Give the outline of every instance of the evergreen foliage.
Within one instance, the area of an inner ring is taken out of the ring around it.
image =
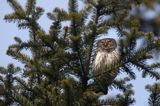
[[[156,83],[152,85],[147,84],[149,85],[146,85],[146,89],[149,93],[150,91],[150,95],[148,101],[148,102],[150,106],[159,106],[160,104],[160,84],[158,83]]]
[[[0,103],[6,106],[14,105],[21,106],[100,106],[104,105],[119,106],[128,106],[134,103],[135,101],[133,97],[132,84],[129,84],[129,81],[135,79],[137,70],[142,72],[142,77],[146,77],[147,75],[158,80],[160,79],[160,73],[154,70],[160,67],[160,63],[146,64],[147,60],[153,59],[153,50],[159,50],[160,46],[160,41],[154,39],[154,34],[140,30],[141,23],[138,17],[131,17],[130,14],[131,4],[139,5],[139,2],[135,0],[81,0],[84,4],[84,8],[80,9],[79,8],[78,0],[69,0],[68,7],[68,12],[62,9],[57,7],[53,9],[53,11],[47,14],[48,18],[53,21],[48,32],[45,32],[38,23],[38,19],[42,16],[44,12],[43,8],[36,6],[36,0],[27,0],[25,8],[23,7],[15,0],[7,0],[14,11],[12,13],[5,15],[4,19],[8,22],[12,22],[16,23],[19,29],[29,29],[29,41],[22,41],[20,37],[15,37],[15,44],[10,45],[7,51],[7,54],[17,60],[25,66],[21,69],[10,63],[7,68],[1,67],[0,70],[0,75],[1,85],[0,92],[1,97]],[[92,65],[95,53],[95,43],[97,38],[106,34],[109,28],[113,28],[117,29],[118,36],[118,49],[120,57],[120,60],[114,62],[106,68],[107,71],[94,76],[92,74]],[[116,88],[121,90],[124,94],[118,94],[114,97],[109,97],[106,101],[100,102],[99,97],[107,93],[108,89]],[[121,79],[117,78],[113,81],[109,79],[106,72],[110,72],[117,69],[118,75],[125,72],[127,77]],[[142,38],[148,43],[137,49],[137,41]],[[64,22],[68,21],[71,25],[64,26]],[[92,79],[96,80],[89,85],[88,81]],[[142,0],[141,3],[145,3],[150,0]],[[24,52],[25,50],[29,51],[31,55]],[[74,80],[78,77],[78,81]]]

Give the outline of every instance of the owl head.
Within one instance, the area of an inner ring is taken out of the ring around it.
[[[97,42],[97,51],[101,51],[109,53],[115,50],[117,46],[117,45],[116,41],[112,38],[104,38],[106,39],[102,39]]]

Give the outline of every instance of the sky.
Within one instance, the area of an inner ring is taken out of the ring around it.
[[[5,68],[8,64],[9,63],[13,63],[17,66],[21,66],[23,65],[11,57],[7,56],[6,53],[8,46],[14,43],[14,37],[17,36],[21,38],[23,41],[28,40],[28,30],[19,30],[16,25],[15,23],[9,23],[4,21],[3,19],[5,14],[11,13],[12,11],[12,10],[8,3],[6,1],[8,0],[1,0],[0,3],[0,66],[5,66]],[[145,86],[147,84],[151,84],[156,81],[155,80],[148,77],[144,79],[145,78],[141,78],[141,72],[140,72],[135,69],[134,71],[135,71],[137,76],[136,80],[130,82],[134,85],[134,87],[136,102],[134,105],[135,106],[147,106],[148,96],[149,95],[147,91],[146,93]],[[47,32],[51,24],[51,21],[47,18],[46,14],[47,12],[51,12],[55,7],[60,7],[66,9],[67,9],[68,0],[37,0],[37,5],[42,7],[45,9],[45,13],[44,14],[39,21],[40,25],[46,30]],[[117,35],[116,30],[114,29],[110,29],[108,32],[107,37],[111,37],[115,38]],[[26,0],[17,0],[24,6]],[[110,91],[109,95],[112,95],[116,93],[116,91]],[[152,14],[154,13],[150,11],[150,14]],[[148,15],[150,16],[152,15]]]

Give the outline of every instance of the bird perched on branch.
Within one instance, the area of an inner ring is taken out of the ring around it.
[[[99,84],[101,81],[106,89],[105,85],[106,86],[107,86],[111,84],[117,75],[117,70],[112,68],[113,66],[114,68],[114,63],[118,61],[119,58],[118,53],[116,49],[117,48],[117,44],[115,40],[112,38],[104,38],[106,39],[102,39],[97,42],[96,53],[96,54],[93,64],[93,75],[95,78],[96,81],[98,79]]]

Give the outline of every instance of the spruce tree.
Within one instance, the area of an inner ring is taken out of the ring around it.
[[[16,43],[9,46],[6,54],[21,62],[24,66],[22,69],[14,67],[11,63],[8,68],[0,67],[2,85],[1,100],[4,105],[36,106],[99,106],[103,105],[120,106],[128,106],[136,101],[132,97],[133,93],[132,89],[132,85],[127,82],[136,78],[135,73],[138,71],[142,71],[142,77],[146,77],[148,75],[153,78],[159,79],[160,77],[158,72],[153,70],[160,67],[160,63],[147,64],[146,61],[153,58],[152,50],[158,50],[160,46],[160,41],[154,39],[154,34],[140,30],[140,21],[138,17],[131,17],[130,14],[131,4],[139,5],[138,1],[130,0],[82,0],[84,4],[84,8],[78,9],[79,5],[77,0],[69,0],[68,7],[68,11],[57,7],[53,9],[53,11],[47,14],[48,18],[52,20],[52,24],[48,32],[44,31],[38,22],[38,20],[44,12],[43,8],[36,6],[36,0],[27,0],[26,6],[22,7],[16,0],[7,0],[14,12],[6,15],[4,18],[7,22],[12,22],[16,23],[19,29],[25,29],[29,30],[29,41],[22,41],[20,37],[14,37]],[[118,35],[118,48],[120,60],[112,63],[106,70],[107,71],[94,76],[92,73],[92,65],[95,54],[95,47],[96,39],[107,33],[110,28],[116,28]],[[108,93],[107,90],[114,87],[121,90],[124,94],[118,94],[117,96],[109,98],[103,102],[99,101],[100,96]],[[118,74],[116,79],[112,80],[108,79],[107,72],[113,70],[117,70]],[[137,42],[140,38],[144,38],[147,44],[137,49]],[[118,76],[122,73],[126,73],[127,77],[120,79]],[[63,22],[69,21],[71,25],[64,26]],[[23,52],[25,50],[30,51],[31,55]],[[94,82],[89,84],[88,81],[94,78]],[[142,0],[141,4],[147,0]],[[133,66],[137,69],[133,71]],[[18,71],[18,75],[13,75]],[[109,85],[105,82],[111,82]],[[77,77],[79,80],[75,80]]]
[[[146,85],[146,89],[150,94],[148,100],[148,102],[149,106],[159,106],[160,104],[160,84],[159,83],[155,83],[152,85],[148,85],[150,84]]]

